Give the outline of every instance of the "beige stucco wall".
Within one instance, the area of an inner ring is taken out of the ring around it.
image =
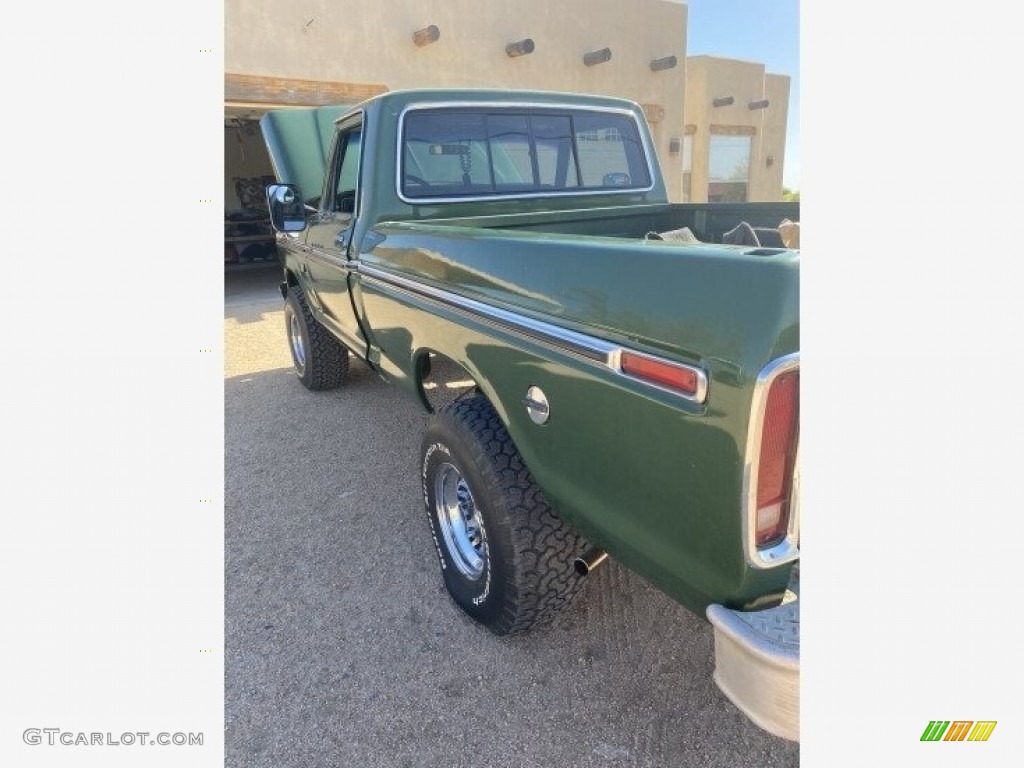
[[[781,201],[783,165],[790,82],[789,76],[766,73],[763,64],[708,56],[688,57],[686,64],[686,96],[684,122],[693,136],[692,187],[691,201],[704,203],[707,199],[711,126],[726,126],[731,129],[752,131],[748,201]],[[714,98],[732,96],[735,100],[730,106],[713,107]],[[770,101],[768,108],[751,110],[748,103],[763,99]],[[773,162],[768,165],[769,155]]]
[[[686,51],[687,6],[666,0],[518,0],[511,2],[472,0],[390,0],[378,3],[350,0],[299,0],[290,4],[268,0],[225,0],[225,72],[236,74],[383,85],[390,90],[419,87],[505,87],[606,94],[662,107],[664,118],[650,125],[672,199],[680,199],[680,154],[669,155],[669,139],[682,136]],[[412,33],[429,25],[440,27],[440,40],[422,47],[413,45]],[[511,58],[504,53],[506,44],[530,37],[536,45],[533,54]],[[589,68],[581,61],[585,52],[611,47],[612,60]],[[676,55],[677,67],[657,73],[650,70],[651,59]]]

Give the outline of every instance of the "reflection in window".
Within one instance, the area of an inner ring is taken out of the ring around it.
[[[355,213],[355,195],[358,182],[361,140],[361,126],[342,136],[338,160],[337,180],[335,189],[334,210],[347,213]]]
[[[486,126],[483,115],[463,113],[423,113],[407,120],[404,158],[405,194],[420,195],[432,194],[425,183],[455,187],[491,186],[490,165],[488,154]]]
[[[488,115],[486,121],[491,156],[494,169],[495,188],[499,191],[511,191],[532,186],[534,176],[530,151],[530,142],[526,115]]]
[[[349,134],[345,145],[338,180],[337,191],[341,193],[355,191],[358,177],[359,152],[361,141],[361,131],[358,129]]]
[[[575,157],[572,147],[572,129],[569,117],[557,115],[535,115],[530,118],[535,142],[540,186],[563,189],[579,186],[579,179]]]
[[[638,151],[637,142],[634,138],[626,139],[621,133],[618,126],[610,123],[606,116],[581,116],[575,119],[577,138],[577,148],[582,176],[582,183],[584,187],[613,186],[634,186],[630,174],[629,153]]]
[[[748,193],[750,156],[752,141],[750,136],[712,135],[710,141],[708,202],[746,202]]]

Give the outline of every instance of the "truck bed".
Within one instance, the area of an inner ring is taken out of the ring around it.
[[[480,215],[481,204],[475,203],[472,216],[459,216],[452,205],[447,208],[456,215],[430,219],[431,223],[482,228],[521,230],[558,234],[643,239],[648,232],[664,232],[688,228],[700,242],[721,244],[723,234],[734,227],[738,221],[745,221],[753,227],[777,228],[783,220],[799,221],[799,202],[788,203],[759,203],[725,204],[684,203],[653,205],[622,206],[520,213],[500,213],[484,216]]]

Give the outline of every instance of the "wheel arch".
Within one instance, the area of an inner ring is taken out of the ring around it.
[[[414,387],[417,397],[428,413],[435,413],[438,409],[439,396],[432,396],[431,391],[447,384],[440,380],[447,377],[449,385],[453,380],[463,385],[455,389],[470,389],[481,394],[495,407],[494,394],[481,385],[482,378],[469,362],[456,359],[438,350],[428,347],[422,347],[413,354]],[[463,378],[452,379],[453,374]]]
[[[297,276],[293,270],[289,268],[284,268],[284,280],[279,284],[279,289],[283,299],[287,299],[288,292],[289,288],[295,287],[299,287],[299,282]]]

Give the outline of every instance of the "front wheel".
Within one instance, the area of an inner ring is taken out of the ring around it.
[[[496,411],[483,396],[478,395],[450,403],[430,420],[422,445],[422,480],[426,509],[446,588],[455,602],[470,616],[497,634],[519,633],[550,621],[569,605],[582,586],[582,577],[574,570],[573,561],[587,549],[587,542],[569,525],[556,516],[519,455]]]
[[[285,303],[284,314],[286,332],[295,372],[304,386],[311,390],[325,390],[339,387],[343,382],[348,370],[349,360],[348,350],[319,323],[311,313],[306,298],[298,287],[290,286]]]

